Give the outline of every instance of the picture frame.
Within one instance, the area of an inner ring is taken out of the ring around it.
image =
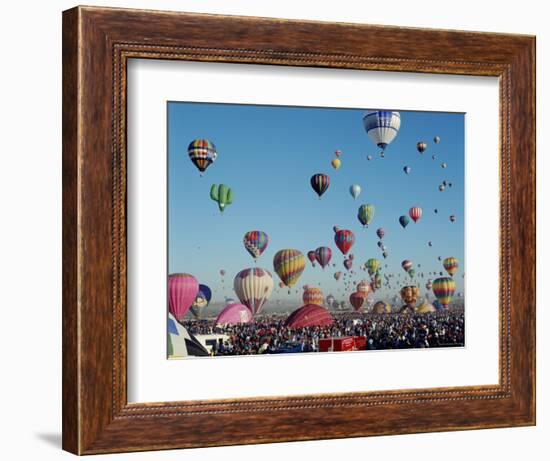
[[[63,449],[76,454],[88,454],[381,435],[535,425],[535,38],[530,36],[346,24],[76,6],[63,15]],[[309,67],[499,77],[500,245],[499,385],[465,386],[343,393],[206,400],[128,403],[127,394],[127,189],[127,64],[130,59],[170,60]]]

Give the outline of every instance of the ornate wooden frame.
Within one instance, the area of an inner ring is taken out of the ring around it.
[[[528,425],[535,425],[535,37],[527,36],[345,24],[86,7],[79,7],[63,12],[63,449],[83,454],[284,441]],[[126,400],[126,168],[126,63],[131,58],[207,61],[471,75],[498,76],[500,83],[500,163],[501,167],[500,382],[495,386],[461,387],[306,396],[130,404]]]

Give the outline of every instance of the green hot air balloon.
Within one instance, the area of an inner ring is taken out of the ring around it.
[[[231,189],[227,185],[223,184],[218,185],[212,184],[210,192],[210,196],[212,200],[218,203],[218,206],[221,212],[223,212],[226,206],[232,204],[233,200],[233,194]]]
[[[375,210],[375,209],[374,205],[370,204],[365,204],[367,205],[362,205],[359,207],[358,214],[357,216],[359,220],[364,227],[368,227],[374,216]]]

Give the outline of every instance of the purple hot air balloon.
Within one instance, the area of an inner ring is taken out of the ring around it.
[[[199,284],[196,278],[190,274],[182,273],[178,273],[169,275],[168,285],[169,311],[178,321],[182,320],[196,298],[199,288]]]
[[[248,307],[242,304],[238,303],[233,303],[227,305],[220,313],[217,318],[215,322],[216,325],[232,325],[236,324],[249,323],[252,321],[253,317],[252,313]]]
[[[318,247],[315,251],[316,259],[319,263],[323,269],[328,265],[330,261],[332,256],[332,252],[330,248],[328,247]]]

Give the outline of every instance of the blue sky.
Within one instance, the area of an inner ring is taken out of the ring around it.
[[[271,298],[300,302],[303,284],[321,285],[325,294],[343,294],[343,281],[336,282],[332,277],[336,270],[344,272],[343,256],[334,244],[334,224],[355,232],[353,279],[366,278],[366,272],[360,271],[359,266],[370,258],[380,259],[383,274],[395,274],[392,290],[382,289],[373,296],[377,299],[393,297],[401,286],[410,280],[401,267],[402,259],[412,260],[418,273],[424,272],[424,279],[417,277],[416,281],[423,286],[431,271],[445,271],[437,256],[458,258],[461,266],[456,278],[458,291],[463,291],[464,245],[464,114],[452,113],[401,111],[401,129],[383,158],[364,130],[362,120],[364,109],[338,109],[169,102],[168,107],[168,126],[169,272],[189,272],[213,289],[214,302],[221,302],[225,296],[233,296],[233,276],[243,268],[257,266],[269,269],[278,285],[279,279],[273,269],[273,255],[282,248],[295,248],[305,253],[320,246],[330,246],[333,253],[331,265],[324,270],[306,263],[306,270],[290,296],[285,289],[275,291]],[[187,156],[187,146],[195,138],[207,138],[217,146],[218,157],[202,176]],[[243,246],[242,236],[249,230],[263,230],[269,234],[269,245],[256,264]],[[222,214],[209,196],[210,185],[224,183],[233,189],[235,200]],[[327,173],[332,183],[320,200],[309,184],[313,173]],[[376,212],[372,223],[365,230],[357,219],[357,208],[366,203],[375,204]],[[412,206],[421,206],[424,216],[415,224],[411,221],[406,229],[402,229],[397,219]],[[385,260],[377,244],[376,230],[379,226],[385,229],[384,241],[390,255]],[[335,171],[330,164],[336,149],[341,149],[341,168]],[[359,184],[363,190],[355,201],[348,192],[351,184]],[[416,149],[416,143],[422,140],[429,144],[423,156]],[[440,193],[437,186],[445,179],[453,185]],[[226,269],[225,282],[222,286],[220,268]],[[408,176],[402,171],[406,164],[413,169]],[[454,224],[448,220],[452,213],[458,218]],[[441,138],[439,145],[432,142],[435,135]],[[442,161],[447,163],[447,169],[440,168]]]

